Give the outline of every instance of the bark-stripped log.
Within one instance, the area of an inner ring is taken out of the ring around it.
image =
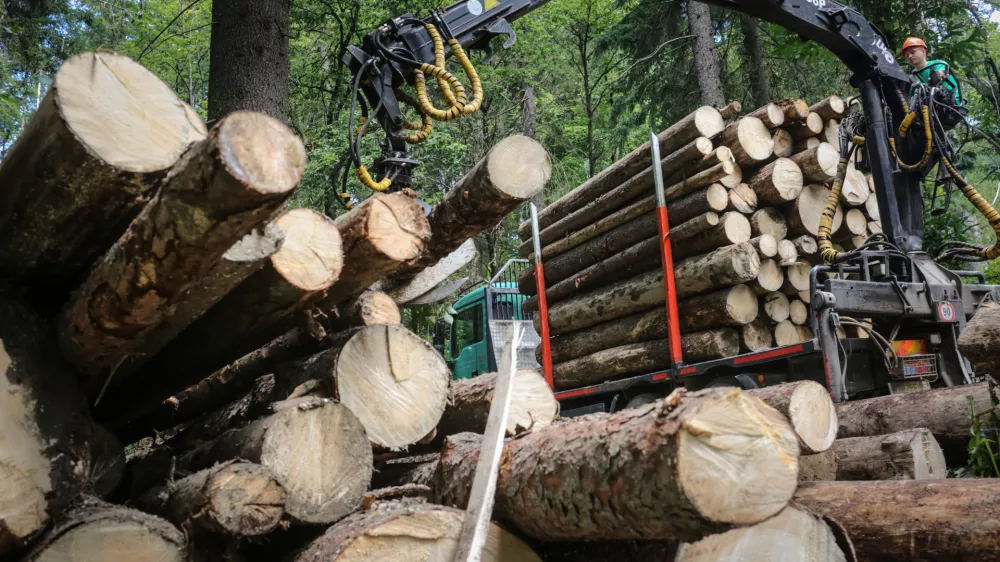
[[[538,213],[539,228],[545,228],[594,200],[597,196],[606,192],[648,167],[650,159],[650,144],[646,142],[618,161],[600,172]],[[673,153],[700,137],[713,138],[725,128],[724,120],[718,110],[704,105],[669,128],[658,134],[661,154],[665,155]],[[523,221],[519,227],[518,233],[521,240],[529,240],[531,236],[531,221]]]
[[[773,340],[773,330],[767,321],[764,318],[760,317],[753,322],[741,327],[740,340],[740,348],[742,352],[756,352],[765,350],[774,347]]]
[[[837,417],[829,392],[821,385],[812,381],[802,381],[783,384],[747,391],[752,395],[760,399],[786,416],[794,430],[798,438],[802,454],[813,454],[823,452],[830,448],[836,438],[837,430]]]
[[[756,211],[751,217],[752,236],[756,237],[766,234],[771,235],[777,241],[785,239],[787,232],[787,222],[785,216],[779,211],[772,207],[766,207]]]
[[[761,523],[748,527],[733,530],[707,537],[696,543],[680,545],[675,562],[785,562],[793,560],[799,562],[854,562],[854,550],[837,524],[814,514],[799,506],[790,505],[777,515]]]
[[[47,325],[26,306],[7,300],[0,300],[0,445],[0,555],[22,546],[52,521],[60,519],[77,500],[80,493],[93,488],[104,494],[110,493],[117,485],[124,469],[124,457],[121,445],[108,433],[94,424],[87,413],[87,405],[70,368],[61,361],[55,344],[50,339]]]
[[[747,185],[756,193],[759,203],[763,205],[780,205],[794,200],[803,189],[803,174],[799,167],[793,159],[779,158],[763,168],[747,181]]]
[[[164,520],[137,510],[115,506],[87,498],[41,539],[21,560],[28,562],[104,561],[109,562],[184,562],[188,560],[185,536],[176,528]]]
[[[730,148],[737,163],[741,166],[755,166],[768,159],[773,153],[773,139],[766,125],[761,120],[754,117],[745,117],[729,125],[721,135],[720,143]]]
[[[186,150],[192,137],[199,140],[205,136],[191,129],[183,104],[168,86],[136,62],[110,51],[79,54],[67,60],[55,75],[52,86],[0,166],[0,270],[5,278],[32,289],[41,298],[62,303],[80,274],[120,236],[162,183],[163,178]]]
[[[746,183],[741,183],[730,190],[729,195],[730,203],[727,210],[740,212],[744,214],[751,214],[756,211],[759,203],[756,193]]]
[[[277,527],[284,513],[285,492],[268,468],[252,463],[228,461],[150,491],[138,500],[138,504],[144,511],[161,516],[184,528],[190,526],[206,532],[224,534],[230,536],[257,536],[269,533]]]
[[[841,524],[854,544],[859,560],[875,562],[922,562],[988,560],[995,557],[1000,548],[1000,486],[995,479],[948,479],[925,481],[824,482],[802,483],[794,496],[795,501]]]
[[[804,120],[787,122],[783,128],[790,133],[793,139],[797,141],[810,137],[816,137],[823,133],[825,124],[822,118],[815,114],[810,113]]]
[[[980,375],[987,374],[1000,378],[1000,353],[997,352],[1000,347],[1000,305],[991,300],[982,304],[968,323],[965,330],[959,335],[958,346],[963,355],[971,362],[976,373]]]
[[[832,95],[810,107],[810,111],[817,114],[824,120],[838,120],[842,119],[847,108],[846,104],[840,96]]]
[[[946,463],[942,450],[930,431],[922,428],[902,431],[888,435],[839,439],[832,446],[837,458],[837,480],[926,480],[947,478],[948,474]]]
[[[496,385],[497,373],[491,373],[470,379],[454,381],[449,391],[447,405],[437,427],[437,438],[442,439],[449,435],[465,432],[484,433]],[[518,369],[515,373],[511,389],[511,405],[506,424],[506,434],[513,436],[528,430],[538,430],[549,426],[558,415],[559,406],[545,380],[536,370]]]
[[[693,541],[736,525],[754,524],[782,510],[796,487],[797,446],[793,432],[781,414],[737,389],[715,389],[685,395],[683,390],[648,406],[586,417],[575,423],[560,424],[511,441],[505,446],[497,490],[496,513],[527,535],[540,540],[570,540],[676,539]],[[435,481],[435,496],[446,505],[466,506],[479,448],[475,438],[463,442],[451,438],[442,453]]]
[[[778,243],[772,235],[768,234],[762,234],[750,240],[749,243],[756,248],[762,260],[777,256],[778,250]]]
[[[188,310],[189,318],[174,318],[178,302],[211,271],[233,245],[255,228],[266,223],[300,182],[306,159],[303,143],[281,122],[262,114],[240,111],[223,118],[206,139],[192,147],[169,173],[164,186],[99,262],[63,310],[57,323],[59,342],[63,352],[83,376],[83,387],[93,399],[104,385],[110,375],[128,356],[153,357],[165,343],[152,335],[170,318],[182,328],[191,324],[208,309]]]
[[[788,297],[782,293],[778,292],[772,292],[762,297],[763,307],[763,315],[770,322],[774,324],[781,323],[788,319],[790,312],[790,303]]]
[[[356,513],[334,525],[290,559],[294,562],[363,562],[450,561],[456,559],[459,541],[465,515],[463,511],[436,505],[407,502],[377,503],[373,508]],[[480,559],[484,562],[542,562],[529,546],[499,526],[490,523]]]
[[[373,458],[371,448],[362,425],[346,406],[319,398],[304,398],[285,403],[277,413],[242,428],[226,432],[217,439],[178,458],[177,465],[179,469],[194,470],[208,468],[219,462],[237,458],[267,466],[285,490],[285,510],[292,518],[305,523],[329,523],[340,519],[357,509],[371,479]]]
[[[829,183],[835,179],[840,155],[838,150],[828,143],[822,142],[815,147],[789,157],[800,167],[804,180],[814,183]]]
[[[762,259],[758,275],[755,281],[750,285],[755,295],[767,294],[780,289],[784,282],[784,273],[778,262],[772,259]]]
[[[335,333],[353,328],[382,324],[400,324],[403,318],[396,302],[388,295],[379,291],[366,291],[358,297],[348,302],[338,305],[336,312],[328,316],[323,323],[325,328],[331,333]]]
[[[551,333],[557,335],[578,330],[653,307],[664,302],[662,271],[653,271],[628,280],[592,291],[556,304],[549,308],[549,321]],[[675,271],[676,288],[678,298],[690,297],[722,287],[745,283],[755,279],[759,271],[760,260],[756,250],[750,245],[745,243],[725,247],[708,254],[687,259],[676,264]],[[540,321],[537,315],[534,321],[538,330]]]
[[[433,266],[426,268],[411,279],[401,283],[392,283],[386,279],[372,287],[387,293],[401,306],[416,303],[425,298],[431,297],[436,290],[453,275],[475,260],[478,255],[474,239],[469,239],[446,257],[441,259]]]
[[[760,119],[769,129],[774,129],[782,126],[785,122],[785,115],[783,110],[775,103],[769,103],[747,115],[753,117]]]
[[[822,185],[812,184],[805,187],[795,201],[783,207],[784,214],[788,221],[789,231],[798,235],[810,235],[818,238],[819,232],[819,220],[831,189]],[[838,232],[843,222],[844,212],[838,203],[833,225],[832,232]]]

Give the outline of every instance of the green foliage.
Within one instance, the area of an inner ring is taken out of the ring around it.
[[[970,433],[968,469],[977,477],[994,478],[1000,477],[1000,465],[998,465],[998,453],[995,449],[997,444],[996,437],[996,430],[1000,425],[1000,421],[996,413],[996,408],[1000,402],[997,396],[997,384],[990,379],[989,389],[992,408],[986,412],[976,412],[973,397],[969,397],[971,428]]]

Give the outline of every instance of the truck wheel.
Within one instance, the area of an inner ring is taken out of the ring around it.
[[[664,395],[657,393],[644,393],[631,398],[626,405],[625,409],[635,408],[651,404],[664,398]]]

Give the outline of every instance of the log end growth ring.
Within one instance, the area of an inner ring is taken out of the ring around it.
[[[330,219],[312,210],[301,208],[288,211],[275,220],[275,224],[284,234],[284,241],[280,249],[271,258],[271,264],[289,282],[305,291],[318,291],[327,289],[338,279],[343,266],[343,256],[342,241],[339,232]]]
[[[678,471],[680,484],[686,496],[706,519],[727,524],[753,524],[777,513],[787,505],[797,485],[798,447],[796,436],[784,416],[763,402],[736,389],[719,393],[717,398],[705,401],[694,415],[685,419],[678,446]]]
[[[773,139],[769,130],[765,124],[760,119],[753,117],[746,117],[740,120],[738,127],[738,137],[741,145],[748,156],[754,160],[759,161],[765,160],[772,155],[774,146]]]
[[[303,144],[286,125],[267,115],[249,111],[237,111],[226,116],[219,125],[216,134],[221,157],[233,177],[261,192],[278,194],[287,192],[298,186],[306,165],[306,154]]]
[[[810,382],[798,384],[791,398],[789,404],[789,419],[798,436],[801,443],[813,452],[823,452],[830,448],[836,438],[838,427],[836,412],[828,392],[821,384]]]
[[[52,88],[56,104],[69,129],[94,157],[116,168],[138,173],[148,173],[170,168],[186,149],[193,133],[185,107],[171,89],[152,73],[127,57],[111,52],[104,51],[79,54],[66,61],[55,76]]]
[[[487,171],[494,187],[508,197],[521,200],[529,199],[541,191],[551,177],[552,165],[548,153],[538,141],[522,135],[514,135],[503,140],[490,151],[487,164]]]
[[[517,400],[512,401],[508,418],[506,432],[510,435],[515,435],[528,429],[535,430],[551,425],[552,421],[558,416],[560,407],[551,390],[545,380],[539,372],[528,369],[518,369],[514,376],[512,391]]]
[[[431,229],[422,209],[411,196],[403,193],[396,193],[374,198],[367,222],[367,238],[383,254],[396,261],[403,262],[413,260],[419,257],[431,235]]]
[[[283,487],[278,484],[268,469],[252,463],[236,463],[227,470],[218,472],[205,484],[213,521],[229,534],[241,536],[253,536],[264,535],[275,529],[284,514],[285,492]]]
[[[99,560],[107,562],[183,562],[188,559],[185,553],[184,537],[175,529],[159,519],[151,517],[124,517],[119,521],[115,520],[114,512],[119,510],[111,510],[110,514],[87,520],[63,533],[46,546],[37,557],[29,558],[34,562],[71,562],[79,560]]]

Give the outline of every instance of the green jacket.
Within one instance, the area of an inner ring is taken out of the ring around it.
[[[933,69],[943,74],[947,71],[948,75],[942,83],[945,88],[954,94],[956,105],[960,105],[962,101],[957,81],[950,71],[950,68],[947,62],[942,60],[930,60],[926,67],[913,73],[923,85],[930,83],[930,74]]]

